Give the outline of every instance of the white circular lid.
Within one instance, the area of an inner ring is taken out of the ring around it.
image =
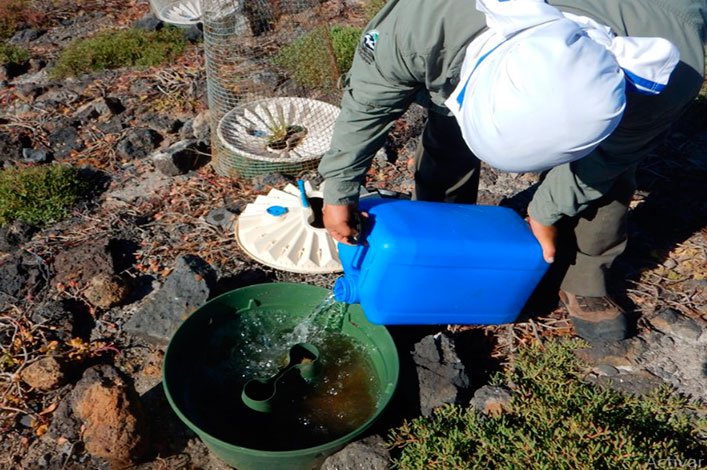
[[[272,162],[290,162],[307,161],[319,158],[329,149],[333,133],[334,123],[340,112],[339,108],[330,104],[312,99],[292,97],[278,97],[261,99],[242,104],[225,114],[217,126],[217,135],[220,142],[234,153],[256,160]],[[273,129],[288,129],[302,129],[283,143],[283,148],[272,148],[270,140],[273,134]]]
[[[243,251],[257,261],[268,266],[290,272],[305,273],[331,273],[343,271],[338,255],[336,242],[324,228],[318,228],[311,225],[315,215],[311,205],[305,208],[299,187],[289,184],[283,190],[273,189],[266,195],[258,196],[254,202],[247,205],[238,218],[236,229],[236,238]],[[314,190],[309,182],[304,182],[304,189],[308,198],[322,198],[322,192]]]

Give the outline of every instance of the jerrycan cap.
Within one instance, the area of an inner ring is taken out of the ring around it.
[[[334,297],[336,301],[351,304],[355,304],[359,303],[357,284],[354,278],[347,276],[340,276],[335,282],[333,289]]]

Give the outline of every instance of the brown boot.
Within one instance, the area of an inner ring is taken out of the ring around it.
[[[580,296],[561,290],[559,294],[560,299],[569,313],[569,317],[578,335],[591,343],[596,343],[621,340],[626,338],[628,327],[626,317],[622,308],[608,297],[588,297]]]

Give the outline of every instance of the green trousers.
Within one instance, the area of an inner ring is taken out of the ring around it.
[[[635,169],[631,169],[618,179],[611,191],[577,216],[558,223],[559,235],[556,260],[557,268],[566,270],[560,287],[564,290],[581,296],[603,296],[607,294],[606,285],[607,273],[614,260],[625,250],[627,237],[626,224],[628,205],[635,190]],[[429,111],[428,119],[416,152],[415,190],[414,199],[428,201],[462,203],[476,203],[479,181],[480,162],[464,142],[455,118],[443,116]]]

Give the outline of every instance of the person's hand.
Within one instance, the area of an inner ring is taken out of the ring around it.
[[[541,224],[530,216],[528,216],[527,220],[530,226],[532,232],[540,244],[542,249],[544,260],[551,264],[554,260],[556,249],[557,228],[553,225],[547,226]]]
[[[353,205],[338,205],[324,204],[323,209],[323,222],[325,227],[331,236],[338,242],[349,245],[353,245],[352,241],[358,234],[355,222],[356,220],[356,207]]]

